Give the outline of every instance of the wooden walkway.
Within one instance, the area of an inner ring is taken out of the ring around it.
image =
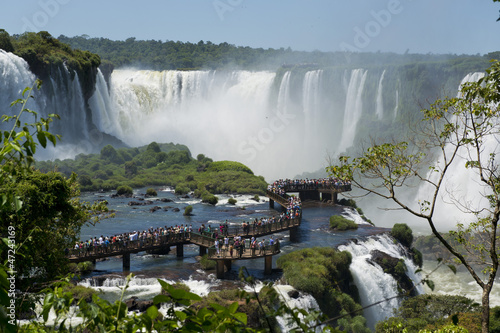
[[[177,257],[183,257],[183,245],[192,244],[199,246],[201,255],[208,254],[208,258],[217,262],[217,278],[224,278],[224,266],[230,271],[232,260],[244,260],[265,258],[265,273],[271,273],[272,267],[272,256],[280,253],[280,246],[279,241],[272,245],[266,245],[262,251],[245,248],[240,255],[238,249],[233,249],[233,257],[223,246],[223,239],[226,234],[232,244],[235,235],[245,239],[255,237],[256,239],[279,232],[290,231],[290,240],[293,241],[297,239],[298,228],[301,224],[302,210],[299,216],[289,219],[280,219],[272,223],[266,223],[262,225],[249,225],[244,229],[240,226],[229,226],[223,235],[217,235],[221,246],[220,253],[216,253],[214,233],[183,232],[134,241],[121,241],[104,245],[80,249],[70,249],[66,255],[70,262],[75,263],[86,261],[91,261],[95,263],[97,259],[120,256],[123,258],[123,271],[130,271],[130,254],[142,252],[155,253],[169,253],[171,247],[176,246]],[[350,185],[324,188],[312,187],[308,185],[289,185],[284,188],[285,192],[299,192],[300,198],[319,200],[319,192],[326,192],[332,200],[336,200],[337,193],[351,190]],[[289,194],[280,195],[268,190],[265,195],[269,198],[269,207],[274,208],[275,201],[285,210],[289,207]],[[311,191],[312,194],[303,195]]]
[[[183,257],[183,245],[192,244],[199,246],[201,255],[208,254],[208,258],[217,262],[217,278],[223,278],[225,268],[230,269],[232,260],[243,260],[265,258],[265,273],[270,273],[272,269],[272,256],[280,253],[280,246],[279,242],[272,245],[266,245],[260,252],[258,248],[254,251],[245,247],[240,256],[239,249],[233,249],[233,256],[223,248],[223,239],[226,234],[230,240],[230,244],[234,244],[234,236],[240,236],[243,240],[253,237],[257,239],[280,232],[290,231],[290,236],[292,240],[296,238],[297,230],[301,222],[301,215],[296,218],[288,219],[280,219],[260,225],[250,223],[245,229],[241,226],[228,226],[224,235],[217,235],[223,251],[216,252],[214,233],[183,232],[145,239],[130,241],[124,241],[86,248],[68,250],[67,257],[71,263],[90,261],[95,262],[99,259],[121,256],[123,261],[123,271],[130,271],[130,254],[142,252],[155,253],[169,253],[171,247],[176,246],[177,257]],[[287,207],[288,199],[270,192],[266,195],[280,203],[283,207]]]

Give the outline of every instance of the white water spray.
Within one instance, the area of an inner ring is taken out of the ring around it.
[[[395,298],[398,294],[398,289],[396,280],[390,275],[384,272],[382,268],[375,263],[369,262],[372,250],[377,250],[386,253],[392,257],[396,258],[403,259],[407,268],[407,274],[412,280],[416,286],[416,290],[419,294],[423,293],[423,287],[419,284],[420,280],[418,276],[415,272],[417,269],[416,265],[406,255],[404,248],[399,244],[395,244],[392,238],[385,234],[370,237],[364,241],[360,241],[356,243],[352,242],[347,245],[339,246],[339,251],[349,251],[352,255],[352,262],[350,268],[352,274],[359,291],[362,305],[365,306],[371,305],[381,301],[385,301],[377,305],[372,306],[364,310],[364,315],[367,320],[367,325],[373,329],[378,321],[383,320],[387,317],[391,317],[395,308],[399,307],[401,298]]]
[[[353,144],[356,133],[357,123],[361,117],[363,108],[362,97],[364,87],[367,75],[367,71],[362,69],[356,69],[352,71],[347,92],[344,117],[343,125],[342,138],[337,151],[342,152]]]
[[[380,78],[378,85],[377,93],[376,106],[376,114],[378,117],[378,119],[382,119],[383,117],[383,82],[386,71],[387,70],[384,70]]]

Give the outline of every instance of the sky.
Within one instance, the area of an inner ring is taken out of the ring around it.
[[[142,40],[169,40],[196,43],[201,40],[216,43],[226,42],[233,45],[260,48],[289,48],[300,51],[338,51],[455,54],[482,54],[500,50],[500,22],[495,22],[499,16],[500,4],[489,0],[288,0],[123,0],[119,1],[101,0],[2,0],[0,7],[0,26],[10,34],[18,34],[28,31],[48,31],[54,38],[63,35],[70,37],[84,35],[120,40],[132,37]]]

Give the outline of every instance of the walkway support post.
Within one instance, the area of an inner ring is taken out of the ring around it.
[[[274,200],[273,199],[269,199],[269,205],[270,209],[274,209]]]
[[[224,264],[225,260],[217,260],[216,263],[216,275],[218,279],[223,279],[224,277]]]
[[[272,255],[268,255],[270,256],[265,256],[265,263],[264,274],[266,275],[270,275],[272,272]]]
[[[129,272],[130,270],[130,253],[126,253],[124,254],[123,255],[123,271],[125,272]]]
[[[293,242],[299,242],[299,234],[298,227],[293,227],[291,228],[290,229],[290,241]]]
[[[232,265],[232,260],[224,260],[224,264],[228,272],[229,270],[230,272]]]
[[[182,258],[183,256],[183,244],[178,244],[176,247],[177,256],[178,258]]]
[[[199,255],[202,256],[206,254],[207,254],[207,247],[204,246],[200,246],[199,249]]]

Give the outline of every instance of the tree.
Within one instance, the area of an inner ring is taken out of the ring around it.
[[[482,289],[482,332],[488,332],[490,296],[499,265],[499,250],[497,229],[500,216],[500,164],[497,157],[500,126],[500,113],[498,106],[500,99],[500,61],[494,61],[484,78],[462,85],[460,97],[438,100],[427,109],[423,110],[423,122],[413,142],[381,143],[362,150],[359,157],[340,156],[338,164],[327,168],[331,175],[343,179],[350,179],[354,187],[393,202],[400,208],[426,221],[430,227],[432,232],[454,257],[457,263],[463,265],[476,282]],[[451,232],[461,248],[450,243],[437,229],[442,221],[437,215],[439,211],[450,209],[441,202],[441,198],[452,203],[462,212],[473,218],[468,224],[457,223],[457,230]],[[467,173],[467,177],[476,179],[481,188],[476,191],[467,193],[469,197],[463,196],[455,189],[449,189],[449,179],[455,172],[452,168],[458,165]],[[417,184],[424,184],[426,188],[425,194],[419,191],[418,204],[403,194],[403,189]],[[471,199],[481,197],[485,199],[473,205]],[[437,163],[433,163],[435,154],[440,156]],[[482,278],[480,271],[486,272],[486,277]]]
[[[67,261],[64,255],[64,249],[75,241],[82,225],[88,221],[93,221],[93,215],[107,210],[104,204],[92,205],[81,202],[75,197],[79,194],[75,174],[69,180],[55,172],[45,174],[32,168],[35,153],[39,145],[45,148],[49,141],[55,146],[58,136],[49,133],[49,125],[57,115],[50,115],[46,118],[39,118],[37,113],[25,107],[32,95],[35,86],[40,87],[41,83],[37,80],[33,86],[23,90],[23,98],[13,102],[11,106],[21,105],[21,111],[16,115],[11,116],[3,115],[1,121],[12,124],[12,130],[0,132],[0,213],[0,238],[0,252],[5,255],[0,263],[0,331],[5,332],[16,332],[15,310],[20,308],[16,305],[7,312],[7,304],[11,305],[21,299],[15,297],[15,289],[25,290],[28,285],[38,278],[51,279],[63,272]],[[31,123],[23,123],[21,119],[28,120],[31,115],[35,120]]]

